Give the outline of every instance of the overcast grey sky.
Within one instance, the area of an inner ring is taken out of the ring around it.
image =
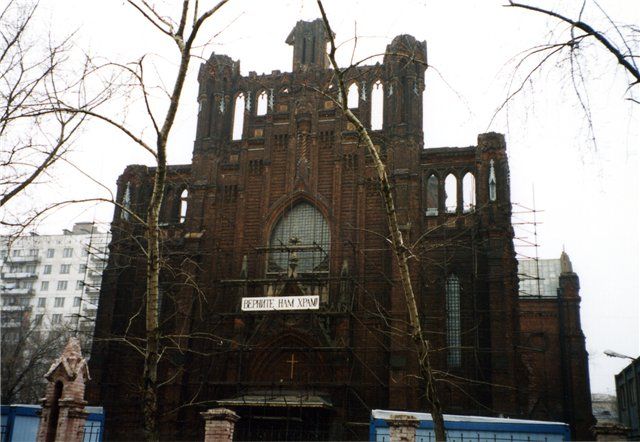
[[[325,3],[338,40],[344,43],[341,60],[347,63],[352,51],[354,34],[358,36],[356,58],[382,52],[394,36],[405,32],[427,42],[429,64],[426,79],[424,131],[427,147],[475,145],[478,132],[495,131],[506,134],[511,170],[512,201],[532,208],[534,187],[538,213],[539,257],[558,258],[564,246],[581,280],[582,316],[590,359],[592,392],[613,392],[613,377],[628,361],[604,357],[605,348],[636,357],[640,352],[639,307],[638,148],[640,144],[640,106],[625,100],[628,81],[610,54],[595,46],[583,50],[589,104],[592,111],[597,147],[590,143],[585,117],[575,97],[566,65],[545,69],[489,124],[495,110],[504,99],[514,71],[514,58],[523,50],[553,40],[553,33],[560,35],[564,27],[545,17],[501,6],[506,1],[342,0]],[[41,0],[40,20],[43,33],[50,28],[58,37],[77,29],[77,46],[95,55],[124,62],[134,60],[148,52],[169,85],[172,80],[169,60],[176,55],[172,45],[160,39],[146,23],[121,1]],[[213,50],[240,60],[242,73],[291,70],[291,49],[283,42],[297,20],[319,17],[315,1],[281,0],[232,0],[202,33],[208,37],[221,32],[203,52],[206,57]],[[71,160],[97,180],[114,190],[116,178],[128,163],[152,164],[149,156],[106,127],[93,123],[77,142]],[[197,70],[200,61],[194,59],[170,146],[170,163],[189,163],[195,130]],[[34,188],[22,205],[64,196],[88,197],[105,192],[85,177],[60,164],[48,185]],[[52,233],[81,220],[110,221],[111,207],[74,208],[51,215],[38,229]],[[640,9],[634,1],[600,0],[600,4],[615,21],[640,24]],[[601,29],[610,28],[593,2],[588,0],[583,18]],[[536,2],[576,16],[583,1],[558,1]],[[129,114],[127,122],[141,128],[145,123],[140,115]],[[518,250],[533,255],[532,248]]]

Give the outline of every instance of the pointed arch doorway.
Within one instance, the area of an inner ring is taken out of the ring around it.
[[[287,333],[263,345],[253,353],[251,367],[248,374],[251,381],[243,393],[231,399],[218,401],[219,405],[232,408],[242,417],[236,425],[235,441],[311,441],[330,440],[331,433],[329,426],[330,417],[334,414],[330,394],[321,387],[330,383],[331,379],[321,354],[315,351],[316,346],[308,338],[296,333]]]

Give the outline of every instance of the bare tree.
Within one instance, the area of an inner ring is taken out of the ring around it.
[[[337,102],[349,122],[353,124],[369,155],[371,155],[379,183],[385,209],[391,240],[391,246],[399,271],[409,317],[410,333],[418,358],[420,374],[426,386],[426,398],[433,418],[436,440],[445,442],[446,438],[442,409],[438,396],[430,360],[429,343],[424,334],[419,317],[417,304],[411,281],[409,269],[409,261],[412,256],[411,250],[404,240],[397,217],[391,184],[387,174],[386,167],[365,126],[355,114],[348,107],[347,92],[344,79],[346,69],[341,69],[336,62],[336,46],[333,32],[321,0],[317,0],[318,4],[329,40],[329,50],[328,54],[338,85],[338,97]]]
[[[81,82],[70,77],[66,70],[70,50],[71,36],[57,43],[43,40],[33,21],[39,4],[12,0],[0,12],[0,207],[4,206],[29,186],[40,181],[48,169],[64,156],[85,119],[85,115],[67,114],[55,107],[60,98],[78,94]]]
[[[626,99],[636,104],[640,104],[637,93],[640,76],[637,60],[640,56],[640,28],[634,24],[623,24],[616,21],[594,0],[593,3],[607,24],[606,30],[601,30],[583,20],[588,1],[583,1],[575,19],[553,10],[510,0],[505,6],[528,11],[549,17],[566,26],[553,31],[549,42],[531,47],[517,57],[512,81],[505,99],[498,107],[491,121],[497,116],[516,95],[520,94],[533,79],[536,74],[549,67],[567,69],[570,75],[570,82],[580,107],[585,115],[589,129],[592,143],[596,145],[591,111],[589,103],[586,81],[589,74],[589,65],[593,65],[593,61],[586,55],[585,48],[592,46],[610,55],[628,78],[627,95]]]
[[[146,211],[146,216],[139,215],[135,217],[145,228],[143,251],[146,262],[146,289],[144,305],[145,335],[141,342],[126,341],[144,356],[142,379],[144,430],[147,440],[158,440],[158,368],[162,352],[159,322],[159,299],[161,263],[163,259],[161,255],[159,218],[167,177],[167,149],[181,98],[188,69],[199,32],[203,26],[229,0],[221,0],[205,7],[204,2],[184,0],[176,19],[146,0],[127,0],[128,4],[154,29],[161,35],[174,43],[176,65],[171,87],[162,90],[162,98],[154,97],[145,68],[149,65],[144,56],[133,64],[118,64],[113,62],[92,66],[91,72],[110,70],[119,71],[133,86],[130,94],[136,94],[141,99],[152,134],[148,136],[123,122],[119,117],[95,106],[77,105],[61,100],[55,105],[64,115],[80,115],[101,121],[128,137],[131,142],[152,154],[156,166],[153,171],[153,188]]]
[[[589,38],[594,39],[607,51],[608,51],[632,78],[628,88],[632,88],[640,83],[640,72],[636,63],[638,57],[630,45],[637,41],[640,30],[637,26],[618,26],[609,16],[609,15],[596,4],[607,20],[612,26],[614,35],[618,37],[620,46],[605,32],[598,31],[587,23],[583,22],[581,18],[586,2],[583,3],[578,19],[576,20],[548,9],[538,7],[518,2],[510,1],[507,7],[514,7],[536,12],[552,17],[571,26],[571,38],[561,44],[570,50],[573,56],[577,56],[577,51],[582,41]],[[628,35],[622,34],[624,29]]]
[[[32,320],[22,311],[27,307],[15,306],[15,311],[9,312],[3,312],[3,325],[8,326],[12,321],[17,327],[4,327],[0,340],[2,356],[1,364],[2,388],[2,404],[21,403],[37,404],[43,394],[46,383],[44,376],[53,360],[58,356],[72,332],[71,328],[63,323],[59,326],[43,328],[41,324],[42,318]]]

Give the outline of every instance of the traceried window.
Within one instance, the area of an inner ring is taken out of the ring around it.
[[[266,92],[267,91],[263,91],[258,95],[257,102],[256,111],[256,115],[259,116],[265,115],[267,114],[268,104],[268,96]]]
[[[131,193],[130,184],[131,183],[127,182],[125,188],[122,199],[121,204],[122,205],[121,210],[121,218],[126,221],[130,220],[131,198]]]
[[[460,283],[458,277],[454,275],[450,275],[446,281],[445,293],[446,301],[446,333],[448,352],[447,360],[449,367],[459,367],[461,363],[461,332],[460,309]]]
[[[184,223],[186,219],[187,209],[188,194],[188,190],[184,189],[181,194],[180,197],[180,215],[179,219],[180,223]]]
[[[449,174],[445,180],[445,206],[446,212],[451,213],[456,213],[458,201],[457,196],[457,180],[454,174]]]
[[[488,184],[489,190],[489,198],[492,202],[496,201],[497,195],[496,189],[497,187],[497,183],[494,166],[494,161],[492,158],[490,161],[490,168]]]
[[[245,101],[245,97],[242,93],[237,96],[235,102],[233,118],[233,123],[232,140],[238,140],[242,139],[244,123]]]
[[[377,81],[372,87],[371,96],[371,130],[380,130],[383,128],[384,100],[383,86],[381,82]]]
[[[358,87],[356,83],[352,83],[349,87],[347,91],[347,107],[351,109],[358,108],[359,106],[359,92]]]
[[[321,213],[310,204],[302,202],[296,205],[282,216],[272,231],[270,241],[270,254],[267,272],[274,273],[286,272],[290,267],[295,267],[297,273],[327,272],[329,268],[330,235],[329,226]]]
[[[427,181],[426,192],[426,216],[433,216],[438,215],[438,195],[439,181],[436,175],[432,173],[429,177]]]
[[[470,172],[468,172],[464,175],[462,184],[463,188],[463,212],[472,212],[475,208],[475,176]]]

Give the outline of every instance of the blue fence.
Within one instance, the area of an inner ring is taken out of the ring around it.
[[[1,405],[1,442],[35,442],[40,421],[40,413],[41,407],[38,405]],[[104,423],[103,407],[86,407],[85,410],[89,415],[85,423],[83,442],[102,442],[102,438]]]
[[[564,423],[474,416],[444,415],[447,442],[497,442],[501,441],[518,442],[562,442],[570,440],[570,430],[568,425]],[[370,425],[370,442],[390,442],[390,429],[387,421],[394,415],[408,415],[414,417],[419,423],[416,433],[416,442],[435,442],[435,436],[433,422],[430,414],[399,411],[373,410]]]

